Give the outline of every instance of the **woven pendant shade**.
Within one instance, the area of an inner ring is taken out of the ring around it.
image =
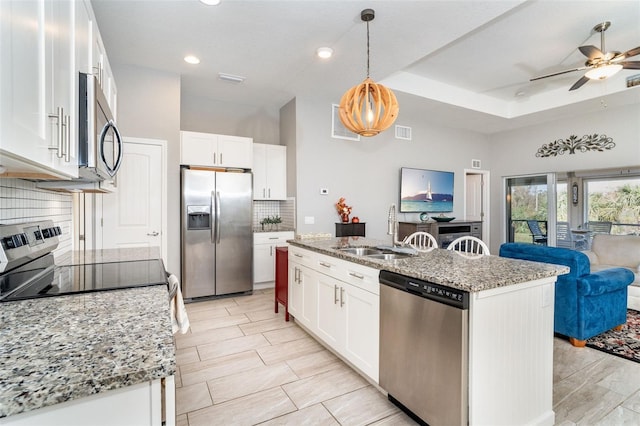
[[[344,126],[351,131],[365,137],[369,137],[374,136],[387,129],[393,124],[397,117],[399,109],[396,97],[392,91],[386,87],[380,84],[376,84],[371,78],[367,77],[362,83],[351,88],[342,96],[339,107],[339,116]]]
[[[342,123],[348,130],[365,137],[375,136],[390,127],[396,119],[399,111],[398,102],[393,92],[385,86],[375,83],[369,76],[369,22],[375,18],[375,12],[371,9],[366,9],[361,12],[361,19],[367,23],[367,78],[361,83],[351,88],[342,96],[339,106],[339,116]]]

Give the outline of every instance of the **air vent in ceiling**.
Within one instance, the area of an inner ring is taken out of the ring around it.
[[[412,131],[411,127],[405,126],[396,125],[395,128],[395,136],[397,139],[408,140],[412,140]]]
[[[481,167],[481,161],[476,159],[472,159],[472,168],[476,169],[480,169]]]

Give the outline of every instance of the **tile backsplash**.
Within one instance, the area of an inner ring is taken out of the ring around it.
[[[10,179],[0,179],[0,224],[9,224],[52,219],[55,225],[61,227],[62,233],[58,247],[54,253],[58,254],[63,253],[72,249],[72,217],[73,203],[71,194],[61,193],[36,188],[36,183],[24,180],[8,178]]]
[[[287,229],[291,229],[295,230],[295,198],[291,197],[286,200],[280,201],[265,201],[259,200],[253,202],[253,224],[254,228],[261,228],[260,221],[268,216],[280,216],[282,220],[279,228]]]

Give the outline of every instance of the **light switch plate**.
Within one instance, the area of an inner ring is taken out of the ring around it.
[[[307,224],[315,224],[315,217],[311,216],[305,216],[304,219],[304,223]]]
[[[320,194],[323,195],[328,195],[329,191],[328,188],[320,188]]]

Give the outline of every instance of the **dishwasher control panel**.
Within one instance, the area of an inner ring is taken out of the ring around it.
[[[463,290],[452,288],[402,275],[383,270],[380,273],[380,282],[387,285],[416,294],[418,296],[426,298],[462,309],[469,309],[469,293]]]

